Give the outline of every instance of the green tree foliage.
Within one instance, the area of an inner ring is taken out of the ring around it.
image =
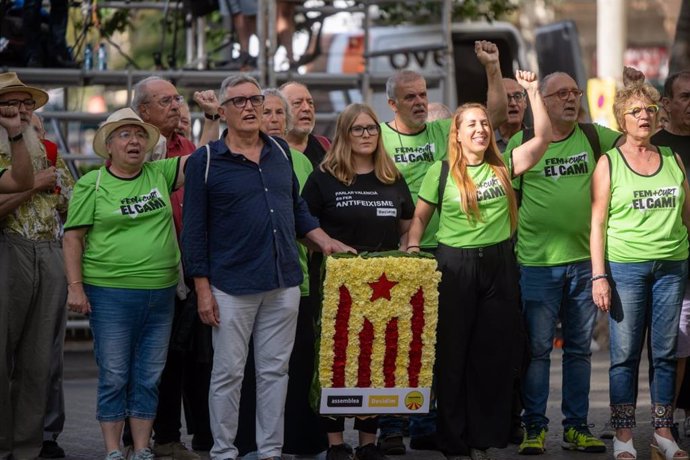
[[[393,25],[406,23],[413,24],[437,23],[441,18],[443,6],[442,2],[403,2],[379,4],[381,14],[378,23],[382,25]],[[517,1],[511,0],[452,0],[452,16],[454,21],[485,19],[491,21],[504,18],[518,9]]]

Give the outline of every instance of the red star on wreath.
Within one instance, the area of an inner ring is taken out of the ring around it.
[[[372,282],[368,283],[372,289],[372,294],[370,300],[371,302],[380,298],[384,298],[390,301],[391,297],[390,290],[396,285],[400,283],[388,280],[385,273],[383,273],[376,282]]]

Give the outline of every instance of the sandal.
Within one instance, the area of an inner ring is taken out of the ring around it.
[[[613,455],[615,460],[633,460],[637,459],[637,452],[633,445],[633,441],[632,438],[625,442],[620,440],[614,436],[613,439]],[[620,456],[623,454],[629,454],[629,456]]]
[[[652,460],[688,460],[689,458],[687,452],[679,448],[678,444],[673,440],[665,438],[654,432],[654,439],[655,443],[651,445]],[[676,455],[679,453],[683,455]]]

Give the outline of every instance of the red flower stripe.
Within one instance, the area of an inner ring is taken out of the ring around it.
[[[332,367],[333,372],[332,383],[332,387],[337,388],[341,388],[345,386],[345,375],[346,353],[348,342],[348,326],[352,304],[351,296],[346,286],[341,285],[339,289],[340,297],[339,296],[338,310],[336,315],[334,341],[335,352],[334,361]]]
[[[410,302],[412,307],[412,317],[411,321],[412,337],[410,345],[408,373],[409,383],[410,387],[419,387],[419,374],[421,369],[422,351],[422,334],[425,322],[424,317],[424,296],[423,289],[420,287],[416,294],[412,297]]]
[[[398,345],[398,318],[393,318],[388,321],[386,328],[385,339],[384,370],[384,383],[385,387],[395,387],[395,374]]]
[[[358,376],[357,387],[366,388],[371,387],[371,358],[373,346],[374,334],[373,324],[367,319],[365,319],[359,335],[360,347],[360,353],[358,361]]]

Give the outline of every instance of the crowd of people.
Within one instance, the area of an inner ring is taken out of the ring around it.
[[[608,312],[611,342],[609,379],[614,459],[635,459],[634,434],[640,355],[648,339],[654,454],[660,460],[689,459],[674,437],[674,408],[690,410],[690,378],[686,358],[690,355],[688,269],[689,193],[686,168],[690,161],[690,71],[669,76],[662,96],[634,69],[625,69],[625,85],[617,93],[613,110],[622,132],[578,120],[583,92],[571,76],[558,72],[541,77],[520,69],[512,79],[501,75],[497,46],[483,40],[475,44],[476,57],[485,69],[488,86],[486,104],[466,103],[432,120],[424,77],[410,70],[391,75],[385,87],[393,117],[387,122],[368,105],[353,103],[339,114],[332,139],[313,134],[317,114],[309,88],[296,80],[267,90],[246,73],[227,77],[218,91],[198,91],[193,98],[206,117],[198,146],[189,139],[189,108],[172,83],[154,75],[136,84],[132,106],[113,111],[95,134],[92,150],[106,162],[74,182],[33,112],[49,100],[45,91],[25,85],[12,73],[0,74],[0,267],[0,414],[0,459],[64,458],[58,439],[65,417],[61,380],[66,306],[89,317],[99,373],[96,416],[102,431],[107,460],[168,458],[194,460],[205,450],[213,460],[235,459],[253,450],[261,460],[326,452],[327,460],[379,460],[407,453],[403,435],[409,424],[410,448],[439,450],[450,460],[491,459],[490,449],[516,443],[519,455],[545,454],[551,352],[558,322],[563,330],[562,448],[584,452],[605,452],[605,444],[590,431],[588,421],[592,337],[598,311]],[[339,252],[396,250],[434,253],[441,274],[434,391],[436,401],[428,415],[355,418],[360,443],[355,449],[344,442],[344,418],[317,414],[310,405],[323,255]],[[192,446],[181,443],[182,407]],[[669,122],[660,126],[659,109],[665,108]],[[534,125],[523,122],[529,107]],[[690,435],[690,416],[681,428]],[[356,200],[361,193],[378,199]]]

